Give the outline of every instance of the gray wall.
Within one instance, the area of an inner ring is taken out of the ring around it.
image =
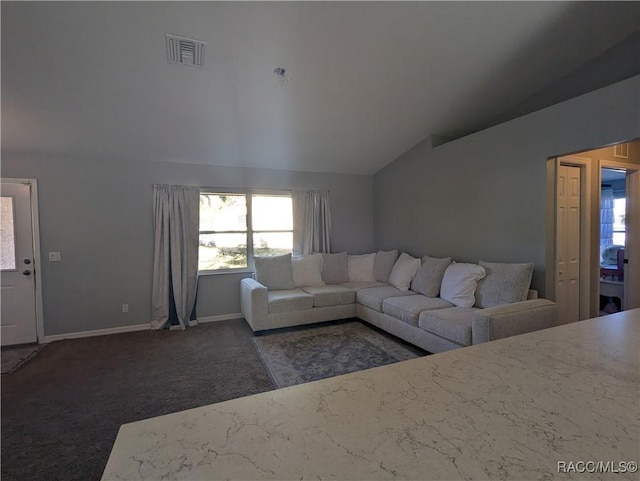
[[[101,161],[97,159],[70,159],[48,155],[7,152],[2,151],[2,178],[33,178],[38,179],[45,336],[148,323],[150,319],[150,303],[153,247],[152,212],[152,184],[161,183],[228,188],[283,189],[330,189],[334,226],[334,249],[357,253],[371,251],[373,247],[373,180],[371,176],[338,175],[153,162]],[[239,313],[239,279],[247,275],[232,274],[204,275],[199,284],[197,311],[199,317]],[[62,262],[48,262],[49,251],[61,251]],[[130,313],[121,313],[122,303],[129,303]]]
[[[640,76],[630,79],[443,145],[433,148],[426,139],[374,176],[374,232],[376,249],[397,248],[415,255],[450,256],[459,261],[475,262],[479,260],[512,262],[531,261],[535,263],[533,286],[544,294],[546,207],[546,158],[594,148],[640,137]]]

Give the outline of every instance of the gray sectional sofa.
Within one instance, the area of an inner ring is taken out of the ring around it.
[[[420,259],[403,254],[399,257],[396,251],[381,251],[353,257],[346,254],[318,254],[298,257],[284,256],[256,259],[256,279],[248,278],[241,280],[241,311],[254,332],[299,325],[356,317],[429,352],[436,353],[555,326],[557,322],[557,308],[555,303],[538,297],[536,291],[529,289],[533,264],[481,263],[477,264],[452,263],[449,258],[437,259],[426,256]]]

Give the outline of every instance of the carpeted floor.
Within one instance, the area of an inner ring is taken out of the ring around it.
[[[28,346],[11,347],[7,348],[3,347],[0,354],[1,362],[1,374],[5,374],[13,372],[33,358],[45,345],[30,345]]]
[[[275,385],[280,388],[381,366],[418,357],[425,354],[422,350],[409,345],[354,320],[350,322],[333,325],[323,325],[296,331],[276,332],[269,335],[254,337],[253,341]]]
[[[3,375],[1,379],[1,480],[6,481],[74,480],[81,481],[99,480],[121,424],[266,391],[274,388],[251,342],[252,332],[244,320],[232,320],[201,325],[185,331],[147,331],[55,342],[48,345],[34,358],[15,372]]]
[[[202,324],[186,331],[146,331],[55,342],[48,345],[34,357],[15,371],[1,376],[1,459],[0,478],[4,481],[88,481],[100,479],[120,426],[126,423],[271,390],[273,385],[252,343],[253,333],[243,319]],[[377,329],[361,326],[402,346],[409,346]],[[282,331],[311,331],[319,327],[290,328]],[[381,359],[386,354],[378,352],[374,357]]]

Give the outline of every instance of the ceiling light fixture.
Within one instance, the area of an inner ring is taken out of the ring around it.
[[[282,86],[288,81],[288,77],[286,75],[286,69],[282,67],[276,67],[273,71],[273,72],[276,76],[281,86]]]

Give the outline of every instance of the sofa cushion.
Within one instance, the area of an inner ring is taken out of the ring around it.
[[[405,253],[402,253],[394,265],[389,278],[389,284],[401,290],[405,291],[409,289],[410,285],[420,266],[420,259],[411,256]]]
[[[476,308],[451,307],[451,308],[428,311],[424,311],[419,314],[418,325],[422,329],[444,338],[452,342],[465,346],[471,345],[472,339],[472,322],[475,311],[480,310]]]
[[[255,257],[255,279],[270,290],[284,290],[295,289],[295,285],[293,280],[293,276],[291,254],[285,254],[285,255],[269,257]]]
[[[421,311],[449,308],[453,306],[452,304],[439,298],[432,298],[421,295],[413,296],[393,297],[383,300],[382,312],[413,326],[418,326],[418,319]]]
[[[477,282],[485,276],[485,269],[477,264],[459,263],[454,262],[445,269],[440,291],[440,297],[458,307],[472,307],[475,303],[475,293],[477,286]]]
[[[442,280],[447,267],[451,264],[451,258],[436,258],[428,256],[424,256],[421,261],[421,266],[411,284],[411,290],[429,297],[435,298],[439,296]]]
[[[382,304],[384,300],[391,297],[408,296],[413,296],[418,295],[411,291],[402,291],[392,286],[384,285],[386,286],[372,287],[359,290],[356,295],[356,301],[361,304],[382,313]]]
[[[322,253],[323,260],[322,275],[323,280],[326,284],[339,285],[348,282],[348,254],[346,252],[332,254],[328,253]]]
[[[376,280],[380,282],[387,283],[389,282],[389,277],[394,265],[398,258],[398,250],[393,250],[389,251],[377,251],[374,263],[374,271]]]
[[[303,291],[313,295],[313,307],[321,307],[351,304],[355,302],[355,291],[349,288],[333,285],[328,286],[314,287],[303,287]]]
[[[341,286],[356,291],[367,288],[373,287],[386,286],[387,284],[375,281],[368,282],[348,282],[341,284]]]
[[[375,253],[359,255],[348,255],[348,278],[349,282],[371,282],[376,281],[374,271]]]
[[[534,265],[533,263],[493,263],[481,261],[478,263],[486,270],[486,277],[479,281],[476,292],[476,306],[480,308],[487,308],[527,300],[529,288],[531,282]]]
[[[312,309],[314,298],[311,294],[304,292],[300,289],[292,289],[290,290],[275,290],[267,292],[268,308],[268,314],[281,313]]]
[[[323,259],[322,254],[309,254],[311,255],[295,256],[292,257],[292,270],[295,287],[305,287],[324,286],[325,284],[322,277]]]

